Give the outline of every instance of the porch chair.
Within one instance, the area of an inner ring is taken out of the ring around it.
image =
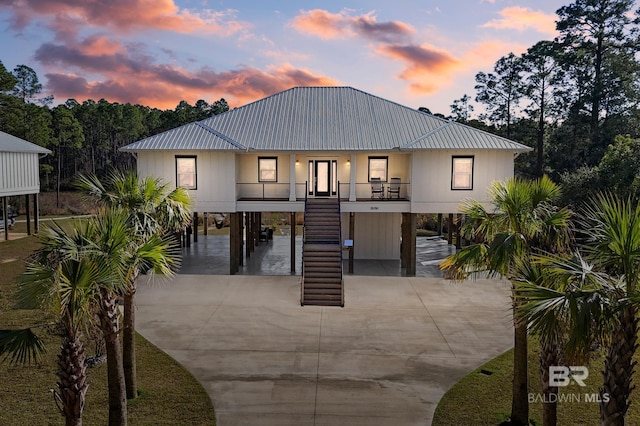
[[[370,183],[371,181],[371,199],[374,199],[376,197],[380,199],[384,199],[384,187],[382,183],[380,178],[371,178]]]
[[[394,193],[397,199],[399,199],[400,190],[401,186],[401,178],[391,178],[390,180],[390,184],[387,190],[388,192],[387,197],[390,199]]]

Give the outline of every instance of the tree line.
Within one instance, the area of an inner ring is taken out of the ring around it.
[[[519,156],[516,162],[516,174],[523,177],[540,177],[546,173],[555,181],[568,184],[572,190],[616,189],[632,186],[638,177],[640,122],[640,65],[637,54],[640,49],[640,11],[633,11],[634,0],[578,0],[557,10],[556,28],[559,34],[555,39],[538,41],[520,56],[510,52],[498,60],[490,72],[479,71],[475,77],[475,105],[481,111],[475,118],[472,97],[466,94],[452,103],[450,118],[523,143],[534,148],[532,153]],[[614,180],[610,174],[610,164],[618,162],[628,168],[617,172]],[[587,178],[587,186],[581,184]]]
[[[52,154],[41,160],[41,179],[43,190],[68,189],[77,174],[96,174],[103,177],[113,168],[132,168],[134,160],[131,155],[119,152],[120,147],[152,135],[229,110],[229,106],[224,98],[209,103],[201,99],[192,105],[182,99],[173,110],[164,110],[136,104],[111,102],[101,99],[97,101],[90,99],[81,103],[74,99],[69,99],[65,103],[52,107],[53,96],[40,97],[43,88],[35,71],[27,65],[18,65],[10,73],[0,60],[0,130],[51,150]]]

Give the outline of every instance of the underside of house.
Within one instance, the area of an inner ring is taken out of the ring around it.
[[[121,150],[136,154],[138,174],[157,176],[190,190],[196,216],[207,211],[228,214],[230,226],[230,273],[235,274],[263,231],[259,218],[261,212],[287,212],[295,223],[295,213],[304,213],[302,282],[301,303],[342,304],[342,259],[399,259],[407,277],[415,274],[416,214],[456,214],[463,199],[487,200],[486,190],[492,181],[513,177],[513,156],[531,149],[520,144],[461,124],[436,117],[349,87],[296,87],[201,121],[188,124],[128,145]],[[291,272],[295,272],[295,232],[291,232]]]

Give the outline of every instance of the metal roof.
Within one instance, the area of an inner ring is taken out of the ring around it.
[[[47,154],[52,152],[51,151],[38,145],[32,143],[4,132],[0,132],[0,152],[21,152],[19,153],[28,152]]]
[[[268,151],[370,151],[442,149],[493,149],[526,152],[532,149],[523,145],[461,124],[448,121],[350,87],[296,87],[201,121],[188,124],[125,146],[120,150],[134,152],[148,150],[245,150]]]

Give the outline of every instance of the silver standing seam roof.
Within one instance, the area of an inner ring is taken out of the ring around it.
[[[476,149],[507,150],[515,152],[525,152],[533,150],[522,144],[455,122],[449,121],[349,87],[295,87],[198,122],[191,123],[138,141],[121,148],[124,152],[135,152],[152,150],[277,151],[372,151],[448,149]]]
[[[41,154],[48,154],[52,152],[45,148],[9,134],[4,132],[0,132],[0,152],[27,153],[31,152]]]

